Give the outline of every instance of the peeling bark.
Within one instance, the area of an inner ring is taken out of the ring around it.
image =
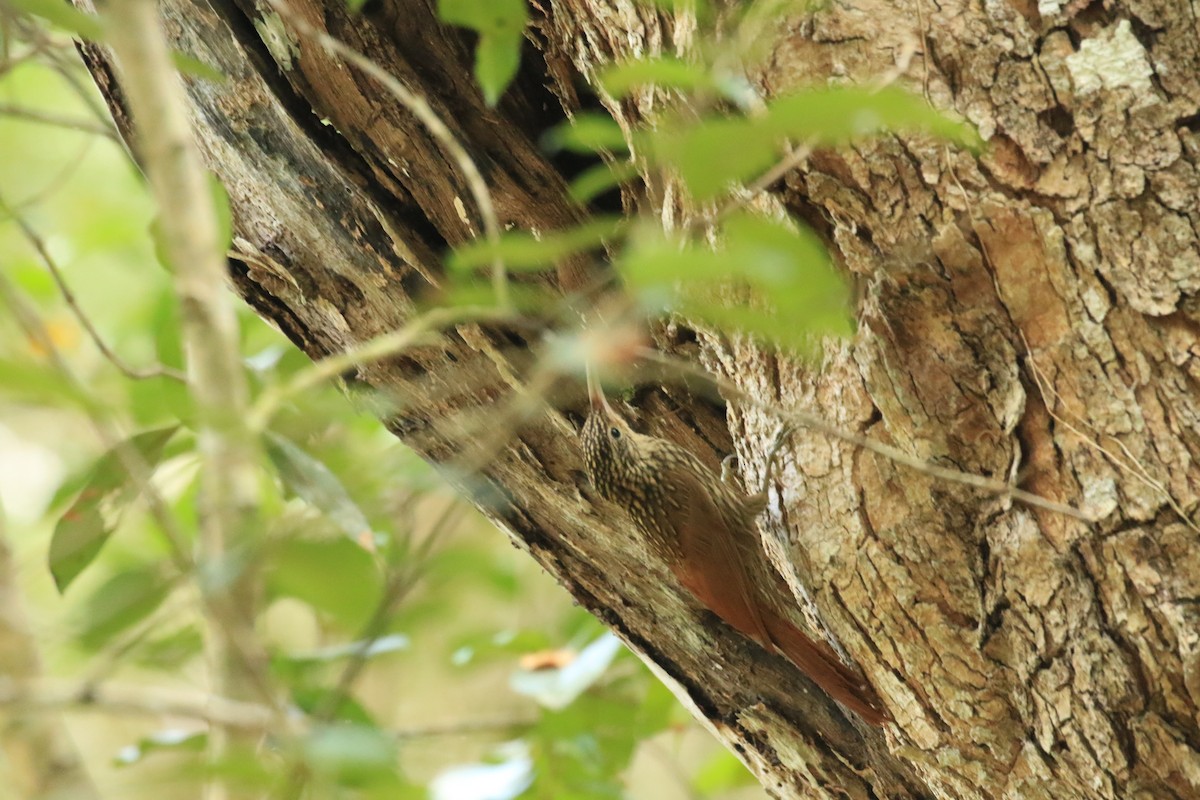
[[[765,57],[747,67],[752,84],[768,99],[815,79],[871,83],[886,75],[974,122],[990,144],[980,159],[922,137],[890,137],[814,154],[757,203],[789,211],[815,225],[861,288],[857,337],[827,346],[821,370],[734,337],[664,325],[657,343],[756,394],[807,410],[933,462],[1003,479],[1093,512],[1100,521],[1086,524],[946,484],[818,435],[799,432],[786,452],[763,526],[765,551],[789,580],[802,608],[868,676],[897,720],[884,734],[862,728],[791,668],[696,609],[622,518],[585,486],[576,436],[580,408],[567,400],[532,417],[470,487],[487,512],[577,597],[663,673],[778,797],[1185,798],[1200,794],[1198,506],[1200,502],[1200,54],[1194,2],[1134,0],[1118,5],[1062,0],[858,0],[779,20],[764,32]],[[187,81],[199,141],[232,198],[244,262],[230,262],[237,291],[316,359],[404,324],[420,296],[442,284],[440,253],[480,232],[460,175],[417,122],[369,79],[266,23],[272,15],[248,0],[167,0],[162,6],[175,44],[230,76],[224,85]],[[496,199],[502,224],[546,231],[580,218],[565,197],[564,169],[537,148],[539,132],[586,101],[577,85],[616,58],[693,48],[696,27],[624,0],[539,0],[521,77],[496,110],[486,108],[470,77],[470,51],[463,33],[438,25],[425,1],[379,0],[353,18],[338,3],[294,2],[306,19],[363,51],[428,99],[476,158]],[[388,427],[434,463],[450,463],[470,439],[472,420],[512,393],[530,362],[526,332],[463,324],[435,344],[360,370],[355,378],[407,399]],[[752,408],[720,408],[675,386],[645,386],[634,395],[640,425],[713,459],[735,450],[753,484],[777,422]],[[689,214],[669,180],[651,173],[626,202],[676,225]],[[125,131],[128,121],[106,52],[88,45],[84,55]],[[665,98],[649,91],[607,107],[628,130],[659,109]],[[582,263],[560,278],[560,288],[576,288],[591,278]]]

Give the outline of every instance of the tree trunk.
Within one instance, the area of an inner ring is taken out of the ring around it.
[[[479,476],[457,478],[499,525],[666,678],[777,797],[999,798],[1192,797],[1200,795],[1200,538],[1195,520],[1200,491],[1200,55],[1195,1],[862,0],[777,19],[762,31],[767,55],[746,77],[767,98],[813,80],[895,81],[970,119],[989,142],[981,158],[927,138],[890,136],[812,155],[757,202],[783,207],[814,225],[861,288],[856,337],[827,345],[821,369],[746,341],[675,323],[659,328],[657,345],[786,408],[800,408],[933,463],[1006,480],[1096,516],[1094,525],[945,482],[822,435],[801,430],[789,441],[763,526],[765,550],[827,633],[875,686],[896,721],[881,731],[866,728],[792,669],[697,608],[627,522],[585,484],[577,438],[582,395],[530,416]],[[229,262],[238,292],[316,360],[405,324],[419,295],[443,283],[442,253],[481,232],[463,175],[422,125],[377,84],[249,0],[164,0],[165,23],[177,47],[222,71],[229,81],[187,80],[200,145],[231,196],[242,259]],[[536,145],[543,131],[588,101],[578,88],[610,61],[650,52],[689,53],[696,26],[628,0],[538,0],[520,75],[495,111],[486,107],[472,78],[469,36],[436,23],[431,0],[372,0],[358,17],[333,0],[293,0],[297,14],[369,56],[429,102],[482,168],[503,226],[546,232],[578,221],[562,176],[575,165],[550,159]],[[434,343],[359,369],[353,377],[405,400],[387,426],[431,461],[448,465],[469,446],[477,423],[526,380],[537,335],[500,325],[461,324]],[[638,428],[675,439],[710,461],[735,451],[753,486],[778,420],[737,402],[723,408],[672,385],[642,385],[634,395]],[[85,56],[124,131],[130,129],[114,70],[104,49],[85,45]],[[649,173],[638,199],[645,212],[679,215],[663,177]],[[649,91],[607,109],[628,129],[644,121],[663,96]],[[560,288],[580,288],[591,275],[560,272]]]

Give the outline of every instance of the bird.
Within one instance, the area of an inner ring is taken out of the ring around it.
[[[881,725],[890,718],[871,685],[842,661],[827,644],[811,639],[780,612],[774,599],[754,583],[742,548],[758,540],[755,520],[768,504],[764,493],[748,495],[720,478],[690,451],[666,439],[638,433],[611,407],[589,371],[590,412],[580,432],[585,468],[593,486],[603,498],[625,508],[653,551],[663,557],[677,580],[704,606],[729,625],[771,653],[781,653],[825,692],[872,725]]]

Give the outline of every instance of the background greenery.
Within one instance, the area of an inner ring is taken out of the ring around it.
[[[271,674],[298,703],[313,703],[335,685],[348,652],[379,604],[389,576],[406,571],[406,585],[341,716],[359,723],[309,738],[305,755],[330,797],[368,795],[457,797],[758,797],[761,791],[734,758],[715,746],[639,661],[622,648],[609,648],[603,628],[582,611],[522,553],[447,490],[431,470],[339,392],[327,387],[296,397],[276,418],[261,469],[267,601],[258,627],[271,655]],[[110,492],[94,510],[76,498],[118,472],[89,422],[86,405],[98,405],[126,434],[181,425],[164,449],[154,480],[187,530],[194,522],[196,456],[186,426],[189,406],[184,386],[165,377],[134,381],[122,375],[88,339],[14,215],[35,229],[102,338],[129,365],[160,363],[182,369],[176,302],[168,273],[156,261],[151,230],[154,211],[142,181],[116,140],[60,122],[100,128],[99,101],[65,37],[19,42],[9,26],[0,67],[0,252],[3,273],[35,304],[47,332],[86,387],[86,399],[54,368],[43,347],[23,333],[6,307],[0,317],[0,491],[26,604],[49,674],[78,682],[144,683],[168,689],[205,687],[199,606],[194,587],[173,572],[164,539],[139,499]],[[80,709],[68,712],[69,728],[105,797],[195,796],[199,720],[137,717]],[[246,310],[241,313],[242,352],[253,387],[260,392],[301,370],[306,361],[281,335]],[[73,505],[101,516],[84,527],[113,532],[96,557],[72,581],[70,562],[57,561],[62,593],[52,577],[50,553],[57,523]],[[280,763],[270,758],[228,766],[250,783],[269,780]],[[488,790],[471,793],[462,782],[474,776]]]
[[[294,797],[433,797],[437,799],[762,797],[742,765],[712,743],[646,668],[472,510],[455,499],[432,470],[390,436],[367,410],[382,398],[348,397],[327,385],[299,393],[284,390],[312,367],[282,336],[244,309],[239,311],[241,361],[259,411],[264,397],[280,401],[244,429],[256,452],[254,528],[208,562],[194,556],[197,518],[207,506],[198,489],[198,422],[184,372],[178,304],[169,271],[158,262],[153,202],[121,146],[69,38],[46,25],[93,37],[101,28],[57,0],[0,0],[0,279],[6,314],[0,317],[0,491],[25,609],[48,672],[76,688],[66,704],[69,727],[103,796],[194,796],[202,781]],[[838,146],[894,128],[919,129],[973,146],[975,134],[913,97],[886,87],[814,86],[764,101],[742,77],[768,27],[805,3],[765,0],[734,4],[717,25],[705,2],[661,2],[694,8],[703,31],[695,60],[649,59],[616,66],[597,79],[611,98],[657,86],[662,112],[629,140],[610,117],[585,113],[546,136],[545,145],[593,154],[597,165],[574,180],[572,194],[581,204],[637,172],[677,182],[695,204],[693,220],[667,233],[659,220],[596,218],[567,232],[495,234],[446,255],[458,287],[447,299],[552,312],[563,299],[539,296],[523,281],[509,306],[506,274],[550,268],[566,254],[606,246],[639,319],[670,314],[810,353],[823,336],[851,333],[847,286],[814,233],[760,196],[815,146]],[[263,594],[253,636],[265,646],[265,664],[245,664],[304,724],[205,746],[206,713],[118,714],[85,690],[117,683],[161,692],[208,690],[205,642],[235,640],[207,600],[248,575]],[[501,97],[518,66],[528,9],[522,0],[441,0],[442,18],[477,34],[476,76],[489,103]],[[580,371],[586,335],[569,323],[540,370]],[[152,469],[149,484],[130,479],[123,468],[132,452]],[[209,67],[176,59],[194,80],[221,80]],[[213,195],[229,236],[228,208],[215,181]],[[73,310],[53,267],[79,305]]]

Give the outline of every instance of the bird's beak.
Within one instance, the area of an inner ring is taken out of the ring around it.
[[[588,391],[591,408],[593,412],[611,413],[611,409],[608,404],[603,392],[600,382],[589,362],[586,366],[586,372]]]

